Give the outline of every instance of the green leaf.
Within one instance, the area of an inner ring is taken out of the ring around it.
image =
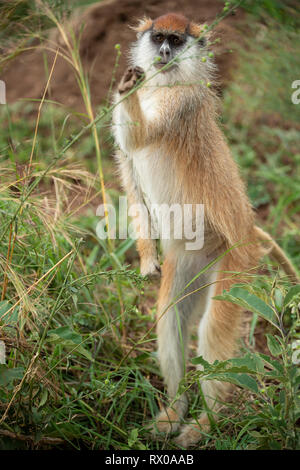
[[[231,364],[236,367],[244,368],[245,370],[242,372],[254,373],[259,372],[263,373],[264,371],[264,366],[262,360],[255,354],[251,354],[247,353],[244,357],[238,358],[234,358],[230,360]]]
[[[255,295],[250,293],[245,289],[238,287],[231,289],[230,294],[235,297],[239,298],[244,301],[245,301],[249,309],[254,312],[260,315],[266,319],[272,322],[276,318],[274,312],[270,306],[265,303],[265,302]]]
[[[24,368],[22,367],[14,368],[10,368],[6,365],[1,364],[0,367],[0,386],[5,386],[9,385],[15,380],[21,380],[24,374]]]
[[[226,300],[239,305],[246,309],[258,314],[259,315],[273,324],[276,322],[276,317],[271,307],[258,297],[254,294],[250,293],[245,289],[241,287],[233,287],[228,293],[224,291],[223,295],[214,297],[214,299],[219,300]]]
[[[197,365],[202,365],[204,369],[209,369],[211,368],[211,364],[210,364],[205,360],[204,360],[202,356],[200,356],[191,359],[192,364]]]
[[[284,374],[284,368],[282,364],[276,360],[273,359],[269,357],[269,356],[262,353],[258,353],[259,357],[263,359],[266,363],[273,367],[273,369],[277,370],[279,372],[280,376],[283,376]]]
[[[69,326],[60,327],[53,330],[49,330],[48,335],[50,336],[49,340],[52,342],[61,344],[75,354],[81,354],[90,361],[94,360],[90,352],[82,346],[83,340],[81,335],[68,327]]]
[[[89,351],[86,349],[81,345],[79,345],[74,352],[75,353],[77,352],[85,357],[90,361],[94,361],[94,359]]]
[[[121,242],[116,251],[116,256],[119,258],[125,253],[134,245],[135,241],[134,239],[129,238]]]
[[[138,437],[138,429],[134,428],[136,429],[132,429],[128,438],[128,443],[129,447],[132,447],[135,443]]]
[[[99,245],[95,245],[93,249],[92,249],[90,254],[87,258],[86,260],[86,264],[90,267],[94,266],[96,263],[96,262],[100,248]]]
[[[78,301],[78,296],[75,294],[73,294],[72,297],[74,304],[75,310],[78,311],[78,305],[77,307]]]
[[[57,336],[62,339],[71,341],[76,344],[80,344],[82,341],[82,336],[69,328],[68,326],[63,326],[65,327],[60,327],[53,330],[49,330],[48,335],[52,335]]]
[[[39,409],[43,407],[47,401],[48,395],[48,390],[46,389],[44,389],[40,402],[37,409]]]
[[[0,301],[0,321],[3,321],[4,324],[12,323],[16,323],[18,320],[18,315],[19,307],[17,307],[11,311],[8,315],[5,315],[8,310],[12,307],[12,304],[6,300],[2,301]],[[4,317],[3,319],[1,318]]]
[[[222,374],[222,381],[226,381],[237,385],[243,388],[249,389],[250,390],[255,393],[259,393],[259,390],[256,382],[254,378],[244,373],[239,374],[225,373],[226,374]]]
[[[296,295],[300,294],[300,285],[295,285],[290,288],[285,297],[283,303],[284,307],[286,307],[292,300]]]
[[[266,334],[267,340],[267,342],[269,350],[273,356],[278,356],[282,353],[282,349],[280,344],[276,338],[270,334]]]
[[[283,307],[283,295],[280,289],[276,288],[274,294],[274,300],[276,308],[279,311],[281,311]]]

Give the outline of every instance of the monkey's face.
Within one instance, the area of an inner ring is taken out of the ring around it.
[[[160,30],[152,29],[138,34],[138,38],[131,49],[131,61],[132,65],[141,67],[144,71],[147,79],[154,76],[150,83],[156,86],[170,84],[177,82],[184,82],[197,83],[208,78],[210,61],[203,62],[202,57],[207,56],[206,43],[205,37],[197,41],[190,34],[172,31]]]
[[[174,60],[179,53],[182,52],[187,43],[186,35],[181,34],[172,32],[166,32],[152,31],[150,34],[150,47],[152,48],[154,55],[154,64],[157,69],[163,69],[164,73],[168,72],[178,66],[175,60]],[[170,67],[165,67],[165,66],[170,63]]]

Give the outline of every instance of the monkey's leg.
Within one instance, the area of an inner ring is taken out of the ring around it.
[[[216,360],[225,360],[234,356],[237,342],[240,331],[241,308],[234,304],[227,302],[215,300],[211,300],[207,309],[199,325],[199,336],[198,355],[201,355],[207,361],[212,363]],[[192,421],[183,427],[180,436],[176,439],[176,443],[182,447],[186,448],[195,444],[201,439],[201,431],[205,432],[209,431],[210,426],[207,414],[203,413],[197,420]],[[202,390],[205,397],[206,403],[211,410],[217,411],[218,407],[217,399],[225,400],[231,389],[231,385],[223,382],[206,380],[201,383]],[[219,269],[220,269],[215,286],[210,294],[211,296],[220,295],[224,289],[229,290],[232,284],[239,282],[239,279],[223,271],[239,271],[238,263],[235,263],[237,269],[233,269],[234,260],[230,254],[222,260]]]
[[[186,253],[182,251],[175,255],[169,254],[164,262],[162,272],[162,280],[158,304],[157,332],[158,338],[158,352],[161,369],[167,388],[168,395],[171,401],[170,407],[160,413],[154,427],[154,431],[165,432],[175,431],[179,427],[180,421],[187,409],[187,396],[183,394],[175,400],[179,384],[185,373],[185,363],[187,354],[188,327],[195,313],[199,316],[205,312],[208,288],[204,288],[195,293],[191,292],[210,282],[212,274],[208,272],[199,276],[189,287],[182,292],[185,287],[210,261],[204,254],[194,253]],[[176,296],[182,297],[189,293],[190,294],[174,306],[168,309],[169,305],[175,300]]]

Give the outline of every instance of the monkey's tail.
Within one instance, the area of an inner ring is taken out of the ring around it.
[[[289,277],[291,281],[297,284],[300,283],[300,279],[296,270],[284,252],[271,236],[266,232],[257,226],[255,226],[255,231],[259,240],[270,243],[271,246],[268,252],[269,256],[280,264],[285,272]]]

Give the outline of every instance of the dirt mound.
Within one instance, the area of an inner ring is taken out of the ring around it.
[[[153,18],[169,11],[180,12],[197,22],[209,22],[215,19],[216,15],[222,8],[222,3],[218,0],[164,0],[151,0],[144,2],[137,0],[112,0],[96,4],[82,12],[75,14],[73,23],[84,27],[80,45],[80,52],[85,72],[89,75],[92,100],[94,107],[104,102],[110,85],[112,73],[116,57],[115,44],[120,44],[122,53],[116,76],[117,80],[126,66],[126,51],[130,42],[136,38],[134,32],[128,28],[128,24],[134,24],[136,20],[145,14]],[[11,62],[1,75],[7,86],[7,100],[10,104],[21,98],[41,98],[46,82],[44,55],[47,55],[49,68],[53,60],[54,54],[46,50],[43,46],[23,53]],[[74,72],[68,62],[62,58],[58,58],[51,83],[51,99],[77,110],[84,110],[83,102]],[[235,55],[228,52],[230,42],[239,40],[239,36],[235,28],[241,19],[243,12],[239,11],[233,16],[227,17],[217,29],[217,34],[221,41],[215,48],[216,58],[220,74],[220,87],[224,86],[230,78],[230,71],[233,67]],[[58,33],[53,33],[52,38],[59,42]]]

